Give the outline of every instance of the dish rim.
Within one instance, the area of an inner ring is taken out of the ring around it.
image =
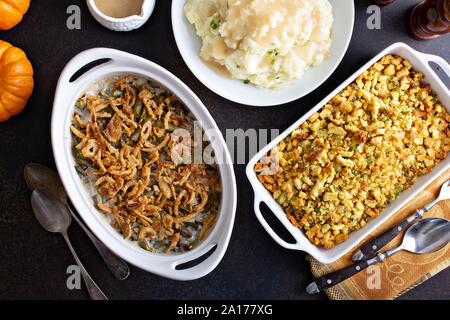
[[[237,199],[236,184],[233,166],[224,140],[214,120],[198,97],[179,79],[162,67],[146,59],[118,50],[106,48],[94,48],[83,51],[70,60],[62,72],[56,89],[51,120],[51,136],[53,152],[57,169],[67,193],[80,216],[90,229],[108,248],[128,262],[146,271],[175,280],[192,280],[204,276],[213,270],[221,260],[227,248],[234,223]],[[221,205],[216,223],[208,236],[189,251],[176,254],[162,254],[149,252],[127,241],[103,219],[101,212],[96,209],[86,192],[82,182],[74,168],[74,159],[72,153],[72,139],[70,131],[76,99],[92,85],[97,81],[116,75],[126,75],[138,76],[154,81],[178,97],[201,124],[205,131],[209,129],[214,130],[214,140],[205,132],[209,139],[214,150],[220,147],[227,162],[217,165],[220,171],[222,188]],[[174,269],[179,265],[196,259],[208,253],[215,246],[215,251],[203,261],[193,267],[182,270]],[[84,72],[79,78],[70,82],[71,77],[83,67],[90,63],[104,58],[111,59]]]
[[[410,56],[399,55],[411,62],[415,70],[423,73],[426,81],[438,94],[441,101],[450,113],[450,93],[444,84],[428,64],[431,61],[437,63],[450,77],[450,67],[446,61],[440,57],[433,55],[418,52],[403,42],[397,42],[384,49],[360,68],[339,86],[284,131],[276,138],[258,152],[249,162],[246,168],[246,174],[255,194],[254,207],[255,215],[264,228],[277,243],[285,248],[304,251],[320,262],[327,264],[335,261],[357,246],[365,238],[423,189],[438,176],[450,167],[450,154],[444,159],[429,173],[418,178],[412,187],[402,192],[399,197],[386,208],[376,217],[367,223],[364,227],[349,234],[349,239],[329,249],[320,248],[311,243],[300,229],[294,227],[288,219],[284,211],[259,181],[253,169],[257,162],[269,151],[316,112],[320,110],[324,105],[382,57],[388,54],[396,54],[399,50]],[[263,201],[297,242],[289,243],[280,238],[267,223],[261,213],[259,206]],[[414,64],[411,57],[416,59]],[[420,61],[421,67],[416,66]],[[429,82],[435,82],[434,86]]]
[[[355,8],[353,0],[329,0],[330,2],[339,1],[339,10],[342,10],[342,6],[347,6],[351,19],[342,19],[349,29],[345,35],[343,41],[333,41],[331,46],[340,46],[341,50],[337,50],[335,61],[331,65],[318,80],[314,81],[314,85],[306,90],[303,87],[306,73],[311,72],[318,71],[320,67],[324,68],[330,57],[317,67],[312,67],[305,71],[305,75],[300,79],[287,88],[276,90],[257,88],[251,85],[244,84],[242,81],[234,79],[226,79],[222,77],[208,67],[201,60],[198,52],[190,54],[185,49],[186,40],[180,35],[181,30],[188,28],[194,28],[194,33],[197,38],[196,41],[200,41],[195,31],[195,27],[189,23],[184,15],[183,8],[186,0],[180,0],[178,1],[172,1],[171,16],[173,34],[179,51],[186,65],[198,80],[209,89],[220,96],[233,102],[245,105],[257,107],[271,107],[286,104],[302,97],[314,91],[330,77],[342,61],[348,49],[353,32],[355,15]],[[243,96],[234,95],[233,87],[239,89],[244,88],[244,92],[249,92],[248,89],[255,92],[255,98],[250,98]],[[271,93],[279,96],[274,99],[270,98]],[[338,34],[342,36],[333,26],[334,35]],[[180,11],[184,22],[180,21]],[[216,80],[221,83],[216,85]],[[335,10],[336,3],[332,9]]]

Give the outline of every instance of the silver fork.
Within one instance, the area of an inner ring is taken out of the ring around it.
[[[428,211],[435,205],[439,202],[443,200],[450,199],[450,180],[447,180],[441,187],[440,193],[438,197],[433,201],[421,209],[416,210],[414,214],[399,224],[395,226],[361,246],[359,250],[353,255],[352,260],[356,262],[369,258],[393,239],[405,229],[412,222],[417,219],[421,219],[424,213]]]

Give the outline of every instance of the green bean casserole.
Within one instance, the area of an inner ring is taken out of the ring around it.
[[[203,239],[216,220],[221,196],[221,185],[219,172],[217,166],[204,163],[187,163],[182,161],[182,154],[186,149],[180,148],[179,137],[174,133],[181,129],[190,134],[190,141],[194,135],[194,117],[175,96],[155,83],[130,76],[113,79],[98,91],[97,95],[84,94],[76,103],[72,126],[73,148],[77,171],[84,182],[91,187],[96,206],[109,220],[114,228],[129,240],[152,252],[181,252],[192,249],[197,243]],[[199,142],[203,148],[208,146],[209,142]],[[195,146],[191,142],[191,152]]]

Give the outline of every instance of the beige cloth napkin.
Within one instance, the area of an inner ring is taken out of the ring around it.
[[[450,265],[450,243],[446,247],[437,252],[423,255],[418,255],[405,251],[401,251],[388,258],[384,262],[374,265],[345,281],[325,291],[329,298],[333,300],[370,300],[393,299],[422,283]],[[441,185],[450,178],[450,168],[434,181],[382,225],[372,234],[365,239],[362,243],[379,234],[414,213],[416,209],[422,208],[438,196]],[[351,258],[355,250],[351,250],[348,254],[333,263],[325,265],[308,255],[306,259],[310,262],[312,274],[316,278],[352,264]],[[423,216],[427,217],[442,217],[450,220],[450,199],[439,203]],[[403,233],[386,246],[383,250],[391,249],[401,244]]]

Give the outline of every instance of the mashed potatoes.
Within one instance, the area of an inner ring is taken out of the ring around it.
[[[202,59],[224,66],[231,74],[233,78],[252,83],[258,87],[273,88],[282,88],[288,86],[300,78],[310,66],[316,66],[323,62],[328,56],[331,43],[331,28],[333,21],[331,4],[326,0],[188,0],[184,8],[184,12],[189,22],[195,25],[198,34],[203,40],[200,55]]]

